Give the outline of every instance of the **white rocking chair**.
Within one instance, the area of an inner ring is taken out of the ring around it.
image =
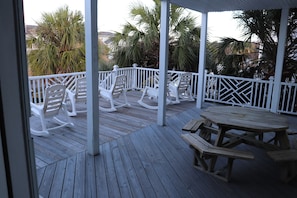
[[[178,76],[175,80],[171,81],[168,86],[170,99],[172,104],[177,104],[181,102],[182,101],[194,101],[194,99],[192,95],[191,84],[190,85],[191,81],[192,75],[191,73],[182,73],[178,75]],[[171,99],[173,98],[174,100]]]
[[[158,103],[157,105],[158,100],[159,84],[159,76],[158,72],[155,76],[154,74],[154,82],[153,87],[147,86],[144,88],[143,93],[141,97],[138,101],[138,103],[142,106],[146,108],[155,110],[158,109]],[[166,104],[167,104],[171,103],[170,99],[167,96],[166,100]],[[148,99],[151,101],[146,101]],[[168,96],[168,93],[167,94]]]
[[[100,105],[100,101],[99,104],[99,109],[105,112],[112,112],[117,111],[117,109],[122,107],[129,106],[130,106],[127,99],[125,86],[126,86],[127,79],[126,75],[118,75],[120,76],[116,76],[114,81],[110,88],[109,89],[104,87],[99,86],[99,97],[101,97],[106,100],[110,102],[110,107],[104,107]],[[121,94],[123,97],[123,99],[120,98]]]
[[[216,99],[217,99],[218,95],[217,86],[217,81],[218,81],[217,77],[215,77],[213,72],[210,72],[209,75],[206,80],[206,93],[205,93],[207,98]]]
[[[45,90],[44,101],[42,105],[38,105],[33,103],[31,103],[31,111],[34,116],[39,117],[41,122],[42,130],[36,130],[31,128],[31,134],[38,136],[48,136],[49,134],[49,130],[51,130],[55,129],[69,125],[73,125],[69,118],[65,108],[65,104],[63,102],[64,100],[66,87],[63,85],[56,84],[58,85],[53,85],[46,88]],[[60,125],[54,127],[48,128],[47,129],[46,123],[46,119],[49,119],[47,118],[52,118],[56,120]],[[65,117],[65,121],[62,120],[56,117],[61,111]]]
[[[72,91],[68,89],[66,89],[67,96],[66,99],[69,99],[71,106],[71,111],[69,111],[67,110],[69,116],[76,116],[78,112],[79,113],[82,113],[87,111],[86,109],[84,110],[77,110],[77,108],[76,107],[78,102],[81,102],[86,103],[87,95],[87,88],[86,77],[84,77],[76,79],[75,89]]]

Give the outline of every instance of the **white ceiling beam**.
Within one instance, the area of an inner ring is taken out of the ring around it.
[[[274,9],[293,8],[297,8],[297,1],[293,0],[239,0],[171,0],[171,3],[190,9],[195,10],[199,12],[205,12],[203,13],[210,12],[229,11],[242,10],[260,10],[267,9],[265,10]]]

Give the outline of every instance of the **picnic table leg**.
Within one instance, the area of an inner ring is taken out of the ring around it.
[[[222,146],[223,141],[225,134],[227,130],[228,129],[221,126],[219,126],[218,135],[217,133],[217,138],[214,144],[216,146],[220,146],[218,147]]]
[[[194,148],[193,147],[194,153],[194,159],[193,163],[194,167],[199,169],[199,166],[202,170],[206,171],[208,170],[208,166],[204,159],[199,156],[201,155],[199,151]]]
[[[233,165],[233,160],[235,159],[229,158],[228,159],[228,163],[227,167],[228,166],[226,175],[226,179],[228,182],[229,180],[230,182],[232,169]]]
[[[294,179],[297,174],[297,172],[296,167],[297,163],[296,161],[293,161],[289,162],[284,162],[280,163],[280,177],[281,181],[287,183],[291,181],[293,179]]]
[[[262,141],[263,143],[264,136],[263,132],[262,134],[261,132],[258,136],[259,141]]]
[[[281,149],[290,149],[290,145],[288,136],[286,131],[284,130],[285,131],[276,132],[275,139],[278,142]]]
[[[228,129],[221,126],[219,126],[219,129],[217,134],[217,138],[214,144],[216,146],[221,146],[226,132],[227,130]],[[209,171],[213,172],[214,168],[216,163],[217,157],[213,157],[211,160],[209,168]]]
[[[209,129],[202,127],[200,130],[200,131],[199,135],[204,139],[209,142],[211,141],[211,131]],[[210,121],[206,120],[205,120],[203,125],[205,126],[209,126],[209,128],[212,124]]]

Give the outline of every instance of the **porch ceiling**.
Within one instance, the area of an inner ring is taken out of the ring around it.
[[[253,10],[272,9],[293,8],[297,8],[297,1],[295,0],[171,0],[171,3],[200,12],[210,12],[225,11],[246,10]]]

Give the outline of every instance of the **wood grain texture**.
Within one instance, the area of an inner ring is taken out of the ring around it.
[[[201,114],[201,116],[208,120],[209,120],[216,124],[228,127],[235,129],[257,132],[261,132],[282,131],[288,129],[289,126],[286,117],[278,114],[263,110],[242,107],[232,106],[218,106],[214,107],[211,107],[204,110]]]
[[[232,181],[227,183],[195,169],[192,165],[193,155],[192,151],[181,137],[183,126],[192,119],[199,118],[200,110],[195,108],[195,103],[185,103],[168,107],[168,118],[165,126],[158,126],[154,121],[157,112],[152,112],[134,104],[134,111],[128,111],[124,108],[122,113],[126,112],[128,116],[139,111],[139,118],[148,117],[143,122],[143,126],[133,131],[127,130],[125,134],[113,138],[111,131],[116,131],[114,124],[105,125],[104,131],[110,126],[109,135],[100,145],[100,155],[90,156],[85,150],[86,123],[77,121],[75,127],[71,129],[60,129],[47,138],[34,138],[35,146],[38,141],[38,155],[35,151],[37,159],[40,155],[46,163],[39,163],[40,168],[37,164],[37,175],[40,195],[44,197],[67,197],[64,193],[72,189],[74,197],[96,197],[100,198],[111,197],[125,198],[128,194],[132,197],[185,197],[189,198],[204,197],[253,198],[270,197],[283,197],[290,198],[296,197],[297,191],[297,181],[293,180],[290,184],[281,183],[279,179],[279,167],[267,154],[264,150],[248,145],[239,145],[235,148],[252,152],[255,156],[255,160],[238,160],[232,171]],[[56,138],[63,137],[76,142],[74,147],[81,148],[76,150],[66,149],[69,144],[54,143]],[[296,117],[290,117],[290,127],[297,130]],[[83,114],[79,114],[76,119],[85,119]],[[217,165],[224,165],[225,161],[218,160]],[[139,93],[130,92],[135,95],[134,99],[138,99]],[[62,156],[63,150],[68,150],[68,155]],[[264,139],[272,138],[267,134]],[[112,119],[113,115],[105,114]],[[74,163],[70,167],[69,160]],[[151,119],[148,115],[155,115]],[[130,99],[131,103],[136,100]]]

